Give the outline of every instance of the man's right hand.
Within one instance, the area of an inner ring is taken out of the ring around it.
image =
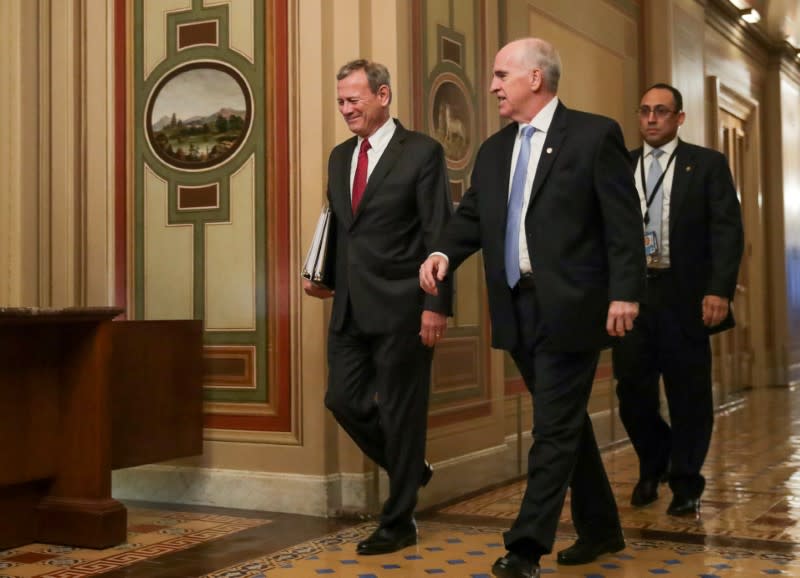
[[[303,279],[303,288],[305,293],[310,296],[322,299],[331,298],[335,292],[323,286],[317,284],[307,279]]]
[[[447,259],[441,255],[431,255],[421,266],[419,271],[420,287],[427,293],[433,295],[438,295],[437,282],[443,281],[447,274],[449,264]]]

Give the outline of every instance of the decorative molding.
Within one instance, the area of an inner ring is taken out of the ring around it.
[[[179,24],[177,26],[177,49],[179,52],[195,46],[219,46],[219,21],[215,19],[210,20]]]
[[[208,388],[231,389],[255,389],[256,353],[254,346],[205,346],[203,351],[204,365],[204,387]]]
[[[706,22],[710,27],[718,32],[732,44],[753,58],[761,65],[765,66],[778,61],[789,70],[793,70],[795,75],[800,76],[800,64],[790,46],[784,40],[778,41],[770,37],[758,26],[748,25],[740,19],[737,9],[727,0],[707,0],[705,13],[706,17]]]
[[[184,185],[177,185],[177,211],[194,211],[215,210],[220,208],[220,198],[219,183],[215,182],[205,185],[192,186]]]

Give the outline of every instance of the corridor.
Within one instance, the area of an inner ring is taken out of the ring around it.
[[[524,484],[519,480],[419,513],[419,545],[388,556],[356,557],[354,544],[371,532],[374,522],[332,520],[274,513],[151,504],[130,503],[129,542],[102,552],[37,544],[0,553],[0,577],[76,578],[86,576],[153,578],[310,578],[322,575],[337,578],[417,578],[439,576],[490,578],[491,563],[504,552],[501,534],[514,517]],[[558,567],[553,554],[542,559],[543,577],[596,578],[664,576],[713,578],[800,575],[800,391],[789,389],[764,389],[750,392],[717,416],[712,447],[704,472],[708,481],[699,519],[679,519],[665,515],[671,492],[662,485],[658,502],[641,510],[627,504],[638,474],[633,450],[627,444],[604,454],[622,516],[628,548],[584,566]],[[555,549],[566,547],[574,538],[566,507]]]

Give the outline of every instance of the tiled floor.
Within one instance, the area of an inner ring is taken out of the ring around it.
[[[664,513],[671,495],[664,485],[658,503],[643,509],[633,509],[627,504],[637,473],[635,456],[628,446],[603,455],[618,499],[628,547],[618,554],[604,556],[591,565],[559,568],[553,555],[543,558],[543,576],[582,578],[654,577],[747,578],[759,576],[800,576],[800,390],[770,389],[748,394],[744,402],[717,416],[711,453],[705,469],[708,485],[699,519],[675,519]],[[403,578],[441,576],[465,578],[491,578],[491,562],[504,552],[501,534],[515,515],[523,487],[520,481],[419,514],[420,544],[391,555],[361,558],[354,553],[355,544],[373,529],[375,525],[288,515],[179,507],[149,516],[181,516],[180,512],[224,514],[241,520],[236,531],[154,557],[119,566],[99,574],[71,563],[44,574],[30,570],[42,561],[10,565],[15,552],[0,553],[0,576],[80,577],[97,574],[108,578],[307,578],[326,576],[345,578]],[[566,509],[556,544],[556,551],[574,540]],[[78,558],[78,553],[65,552],[66,559]]]

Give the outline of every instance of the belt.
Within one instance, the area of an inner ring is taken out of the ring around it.
[[[647,268],[647,279],[657,279],[666,277],[671,274],[671,268]]]
[[[530,289],[535,288],[535,282],[533,273],[528,272],[522,274],[515,288],[520,289]]]

